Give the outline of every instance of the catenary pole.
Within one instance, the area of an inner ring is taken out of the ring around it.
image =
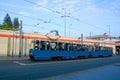
[[[22,32],[22,21],[20,21],[20,37],[19,50],[19,57],[21,57],[23,53],[23,45]]]

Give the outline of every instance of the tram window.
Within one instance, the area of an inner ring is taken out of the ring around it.
[[[63,43],[62,45],[62,49],[64,52],[65,48],[65,43]]]
[[[55,42],[51,42],[50,45],[50,50],[56,50],[56,43]]]
[[[105,51],[107,51],[107,47],[105,47]]]
[[[67,51],[67,45],[68,44],[64,43],[64,50]]]
[[[87,46],[83,45],[82,44],[81,51],[85,51],[86,47]]]
[[[83,46],[79,44],[78,43],[76,47],[77,51],[83,51]]]
[[[60,52],[62,49],[62,43],[58,43],[58,48]]]
[[[104,47],[104,51],[106,51],[106,47]]]
[[[95,51],[99,51],[99,46],[95,46]]]
[[[106,51],[106,47],[104,47],[104,51]]]
[[[69,50],[72,51],[72,44],[69,45]]]
[[[35,44],[34,49],[37,50],[39,49],[39,45],[37,44]]]
[[[107,47],[107,51],[110,51],[110,47]]]
[[[48,46],[49,48],[49,42],[47,41],[45,41],[44,44],[43,48],[44,46],[44,50],[49,50]]]
[[[72,51],[74,51],[74,47],[72,43]]]
[[[101,45],[101,51],[103,51],[103,47]]]
[[[70,51],[74,51],[74,47],[73,44],[70,44]]]
[[[109,51],[109,47],[108,46],[107,51]]]
[[[87,45],[85,45],[85,50],[89,50],[89,46]]]
[[[78,45],[74,44],[71,44],[70,49],[72,51],[76,51],[77,46],[76,48],[76,46]]]
[[[63,43],[59,43],[59,49],[60,51],[64,51],[65,49],[65,44]]]
[[[108,47],[108,51],[110,51],[110,47]]]
[[[110,51],[113,51],[112,47],[110,47]]]
[[[99,51],[101,51],[101,46],[99,46]]]
[[[87,48],[90,52],[92,49],[93,48],[89,45],[88,44]]]
[[[45,50],[50,50],[50,42],[47,41],[46,43],[46,47],[47,49]]]
[[[109,47],[109,51],[112,51],[112,47]]]
[[[32,41],[30,45],[30,48],[34,49],[35,43],[34,45],[34,41]]]
[[[77,51],[77,44],[74,44],[74,51]]]
[[[59,50],[59,44],[60,43],[56,42],[56,50]]]
[[[45,50],[45,41],[41,41],[41,50]]]
[[[34,49],[38,50],[39,48],[39,40],[35,40],[33,41],[34,45],[33,44],[34,48]]]
[[[70,51],[70,43],[68,43],[67,46],[67,51]]]
[[[106,51],[108,51],[108,47],[106,47]]]
[[[106,51],[110,51],[108,49],[110,48],[106,47]]]
[[[64,47],[65,51],[68,51],[69,44],[67,42],[65,45],[64,43]]]
[[[104,51],[105,51],[104,47],[101,47],[101,50]]]
[[[63,50],[68,51],[70,50],[70,43],[64,43],[64,47]]]
[[[80,51],[81,49],[81,45],[77,44],[77,51]]]
[[[101,46],[99,46],[99,51],[101,51]]]
[[[91,45],[89,45],[88,48],[89,51],[93,51],[93,46]]]
[[[111,47],[110,48],[109,46],[108,51],[111,51]]]

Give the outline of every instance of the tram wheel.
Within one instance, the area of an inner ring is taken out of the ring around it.
[[[32,61],[36,61],[35,60],[33,56],[30,56],[30,60]]]
[[[51,61],[61,61],[62,59],[62,57],[51,57]]]
[[[84,59],[86,57],[82,56],[78,56],[78,59]]]
[[[57,57],[57,60],[60,61],[62,60],[62,57]]]
[[[92,58],[92,54],[88,54],[90,55],[87,57]]]
[[[99,58],[103,58],[104,56],[103,55],[99,55]]]

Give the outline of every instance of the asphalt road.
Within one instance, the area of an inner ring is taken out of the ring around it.
[[[1,60],[0,63],[0,80],[34,80],[38,79],[40,80],[46,78],[62,75],[70,73],[74,73],[80,71],[78,72],[83,71],[84,71],[100,67],[103,67],[104,66],[113,64],[118,63],[120,62],[120,56],[112,56],[114,57],[100,58],[85,59],[81,60],[75,60],[59,61],[52,61],[54,62],[48,61],[42,61],[32,62],[28,60],[22,60],[18,61],[10,60],[9,61],[5,60]]]

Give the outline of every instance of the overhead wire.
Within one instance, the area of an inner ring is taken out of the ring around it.
[[[53,10],[49,8],[43,6],[34,2],[28,0],[24,0],[24,1],[34,5],[36,5],[43,8],[48,10],[52,12],[63,16],[63,14],[61,12]],[[89,23],[81,20],[80,19],[73,16],[69,16],[69,18],[73,19],[80,22],[81,23],[83,23],[95,28],[103,31],[103,30],[106,31],[106,30],[102,28]]]
[[[58,11],[55,11],[51,9],[38,4],[34,2],[32,2],[28,0],[23,0],[25,1],[32,4],[36,5],[42,8],[46,9],[50,11],[58,14],[63,14]]]
[[[13,14],[22,16],[33,19],[41,21],[45,23],[49,23],[57,26],[61,26],[60,24],[52,22],[53,21],[49,22],[42,19],[36,18],[29,16],[22,15],[14,12],[3,9],[0,9],[0,11],[8,12]],[[73,19],[80,22],[88,25],[95,28],[103,31],[103,30],[106,31],[106,30],[102,28],[89,23],[81,20],[80,19],[73,16],[69,16],[69,18]],[[52,10],[52,9],[47,8],[34,2],[32,2],[28,0],[23,0],[34,5],[36,5],[40,7],[44,8],[52,12],[56,13],[60,15],[63,15],[61,12]],[[75,27],[74,30],[78,30],[79,29],[75,29]],[[64,26],[62,26],[62,27],[63,27]],[[72,28],[72,29],[73,29],[73,28]]]
[[[33,17],[20,14],[7,10],[3,9],[0,8],[0,12],[1,11],[9,13],[16,15],[17,15],[28,18],[40,21],[44,22],[42,23],[47,23],[52,24],[57,26],[61,26],[61,25],[56,23],[47,21],[42,19]]]
[[[50,23],[51,22],[40,19],[28,16],[27,16],[20,14],[10,11],[3,9],[0,8],[0,11],[7,12],[5,13],[10,13],[16,15],[17,15],[28,18],[36,20],[41,21],[45,23]],[[39,25],[40,23],[35,24],[37,25],[24,24],[22,25],[28,26],[35,27]],[[41,29],[46,30],[50,30],[48,31],[52,30],[44,27],[41,27]],[[80,31],[80,29],[74,28],[69,28],[76,31]],[[61,26],[61,25],[56,23],[52,23],[52,24],[63,27],[65,26]]]
[[[41,19],[28,16],[27,16],[13,12],[8,10],[2,9],[0,7],[0,11],[7,12],[5,13],[10,13],[16,15],[28,18],[36,20],[41,21],[44,23],[54,24],[54,25],[63,27],[65,27],[60,25],[60,24],[49,21],[46,21]],[[27,25],[35,27],[35,25],[23,24],[24,25],[29,26]],[[49,30],[50,30],[50,29],[42,27],[42,29]],[[72,28],[72,30],[80,30],[78,29]],[[41,23],[36,23],[39,24]]]
[[[38,27],[37,23],[36,25],[24,24],[22,25],[29,26],[33,27],[33,26],[38,28]],[[43,27],[39,26],[41,29],[46,30],[52,30],[50,29]]]

